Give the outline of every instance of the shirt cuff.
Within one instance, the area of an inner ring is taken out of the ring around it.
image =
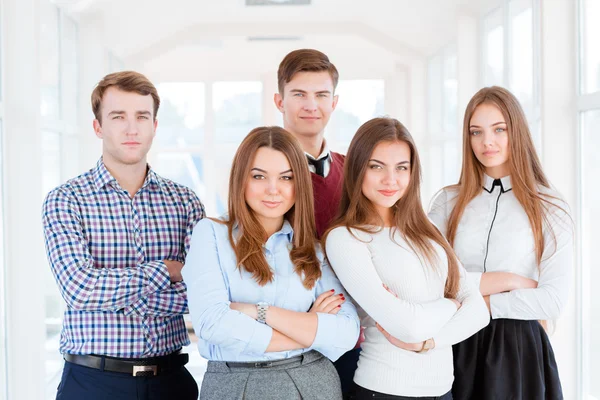
[[[265,353],[270,342],[273,334],[273,329],[267,325],[260,323],[255,323],[255,328],[252,333],[247,343],[244,353],[262,355]]]
[[[170,287],[171,283],[169,274],[166,265],[163,261],[151,261],[143,268],[148,288],[150,288],[149,293],[161,291],[166,289]]]
[[[324,347],[328,347],[335,346],[336,341],[335,338],[342,332],[337,332],[337,316],[332,314],[321,313],[317,313],[318,322],[316,335],[311,347],[317,349]]]
[[[500,293],[496,294],[490,295],[490,303],[491,315],[492,319],[509,318],[510,304],[510,293]]]

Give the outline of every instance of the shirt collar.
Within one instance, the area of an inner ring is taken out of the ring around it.
[[[488,193],[492,193],[494,190],[494,182],[496,182],[496,185],[500,186],[502,193],[505,193],[513,189],[512,188],[511,180],[510,176],[506,176],[499,179],[495,179],[491,177],[484,173],[484,178],[483,187]]]
[[[98,190],[110,183],[116,183],[118,186],[118,183],[108,170],[103,162],[103,158],[101,157],[92,171],[93,180],[95,185]],[[147,169],[147,174],[142,188],[147,186],[151,183],[160,186],[161,182],[158,176],[148,164]]]
[[[325,139],[323,141],[322,151],[317,158],[314,157],[310,154],[306,152],[305,153],[307,157],[313,159],[313,160],[317,160],[321,159],[325,157],[331,159],[331,153],[329,148]]]
[[[291,225],[287,219],[284,219],[284,221],[281,229],[273,234],[272,237],[274,237],[280,235],[287,235],[290,243],[292,242],[294,233],[293,229]],[[233,225],[234,237],[237,236],[234,234],[238,232],[238,222],[236,221]],[[223,217],[223,220],[227,220],[228,216],[227,215]]]

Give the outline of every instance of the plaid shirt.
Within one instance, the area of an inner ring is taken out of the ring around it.
[[[204,208],[197,196],[189,189],[157,175],[149,168],[144,184],[132,199],[108,171],[100,158],[96,167],[58,187],[48,194],[43,206],[43,220],[46,248],[50,265],[62,296],[67,303],[61,335],[60,353],[81,354],[94,354],[130,358],[143,358],[168,354],[188,344],[189,340],[182,314],[187,313],[186,285],[182,282],[171,283],[164,259],[184,262],[190,243],[192,231],[197,222],[205,216]]]

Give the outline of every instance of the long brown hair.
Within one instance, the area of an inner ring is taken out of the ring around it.
[[[477,159],[471,146],[470,133],[470,121],[477,107],[484,103],[496,106],[504,117],[507,127],[509,151],[508,163],[513,193],[527,214],[534,237],[536,257],[539,266],[541,261],[544,248],[543,225],[547,220],[546,209],[550,204],[564,210],[549,199],[557,199],[547,194],[540,193],[539,186],[550,188],[550,184],[544,173],[534,145],[525,115],[520,104],[514,95],[502,87],[493,86],[481,89],[471,99],[466,108],[463,124],[463,158],[461,174],[458,184],[449,187],[458,189],[458,194],[455,205],[449,217],[446,237],[453,246],[460,220],[468,203],[472,200],[482,191],[485,168]]]
[[[410,181],[403,195],[392,208],[394,225],[391,237],[397,229],[402,233],[411,248],[420,259],[434,266],[437,256],[432,241],[440,245],[446,253],[448,261],[448,276],[445,287],[445,297],[455,298],[458,291],[460,278],[457,258],[452,249],[438,229],[431,223],[423,209],[420,196],[421,168],[419,156],[411,134],[398,120],[390,118],[374,118],[362,125],[355,134],[350,144],[345,161],[343,191],[338,214],[331,227],[325,235],[324,240],[332,229],[344,225],[350,232],[351,228],[374,234],[378,230],[377,226],[383,226],[383,221],[372,204],[362,193],[362,184],[368,166],[368,162],[376,146],[383,142],[404,142],[410,147]]]
[[[279,151],[285,155],[290,163],[295,189],[295,202],[291,209],[284,215],[294,230],[292,248],[290,252],[290,258],[295,267],[295,271],[303,280],[304,287],[310,290],[321,276],[321,270],[315,247],[316,237],[312,184],[306,158],[297,139],[279,126],[254,128],[241,143],[233,160],[229,183],[229,198],[228,203],[229,219],[224,223],[228,226],[229,240],[235,252],[238,268],[242,268],[250,273],[261,287],[273,280],[273,272],[266,260],[262,247],[267,238],[267,233],[246,202],[244,193],[254,158],[259,148],[265,147]],[[236,223],[241,233],[234,239],[233,230]]]

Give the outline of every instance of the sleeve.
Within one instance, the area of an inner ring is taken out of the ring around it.
[[[396,297],[385,289],[372,261],[370,252],[366,244],[357,239],[344,227],[340,227],[331,231],[327,239],[326,248],[329,260],[341,283],[356,302],[371,317],[393,336],[407,343],[414,343],[423,341],[432,337],[449,321],[456,312],[456,307],[452,301],[444,298],[426,303],[412,303]]]
[[[333,361],[337,360],[343,354],[355,346],[360,332],[360,323],[355,306],[350,299],[326,260],[322,262],[322,276],[317,283],[315,288],[317,295],[332,289],[337,293],[343,293],[347,299],[342,305],[340,310],[336,315],[325,313],[317,313],[318,321],[317,333],[311,348],[317,350]]]
[[[166,267],[162,260],[134,266],[121,265],[116,268],[96,268],[90,252],[88,243],[83,231],[82,221],[77,204],[63,189],[58,188],[48,194],[43,204],[42,217],[48,260],[62,296],[70,309],[81,311],[120,311],[152,293],[155,293],[170,287],[170,278]]]
[[[557,319],[567,301],[574,260],[573,225],[565,204],[562,210],[557,210],[548,216],[548,221],[544,230],[544,249],[539,269],[538,288],[530,289],[520,289],[492,295],[490,297],[491,314],[493,319],[506,318],[526,320],[548,320]],[[553,229],[548,229],[549,225]]]
[[[240,312],[230,309],[229,285],[221,263],[221,251],[233,251],[226,237],[218,238],[214,228],[217,223],[205,218],[198,223],[193,232],[190,249],[182,273],[188,289],[188,302],[193,325],[198,337],[211,344],[232,349],[238,349],[240,353],[260,355],[264,354],[271,340],[273,330],[268,325],[262,324]],[[219,244],[219,238],[224,242]]]
[[[449,189],[441,189],[434,197],[431,202],[430,209],[428,213],[429,218],[446,238],[448,219],[452,210],[453,205],[449,204],[453,199],[451,200],[452,194],[449,194]],[[466,271],[467,274],[472,281],[476,289],[479,290],[482,272],[474,272]]]
[[[428,214],[429,219],[433,222],[443,235],[446,236],[447,230],[447,224],[450,211],[448,208],[448,193],[446,189],[442,189],[435,195],[431,202],[430,207]]]
[[[158,316],[165,316],[183,314],[188,313],[187,294],[185,282],[175,282],[164,290],[152,293],[147,297],[139,299],[136,303],[125,309],[125,314],[135,313],[141,316],[151,315]],[[185,259],[189,251],[192,238],[193,229],[201,219],[205,217],[205,210],[203,205],[194,192],[186,188],[187,199],[186,200],[187,218],[185,230],[185,236],[181,243],[181,255]]]
[[[434,335],[434,339],[436,348],[454,345],[466,339],[485,327],[489,323],[490,317],[489,312],[478,287],[476,287],[463,267],[459,264],[460,278],[459,291],[457,295],[457,299],[461,304],[460,308],[447,324],[445,324],[438,334]]]

